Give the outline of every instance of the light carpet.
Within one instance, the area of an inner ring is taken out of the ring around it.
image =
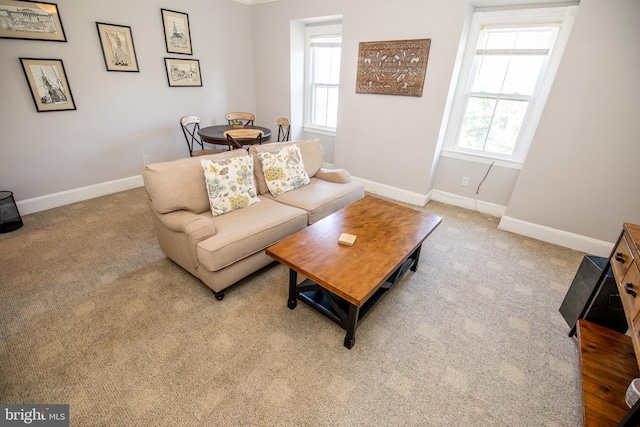
[[[343,346],[345,330],[302,303],[294,310],[287,309],[288,270],[276,262],[229,288],[223,301],[219,302],[208,288],[165,257],[157,245],[143,189],[139,188],[25,216],[23,228],[0,236],[0,403],[69,403],[71,426],[580,426],[581,418],[578,353],[575,340],[567,337],[568,327],[558,310],[584,254],[496,229],[496,218],[436,202],[429,202],[422,210],[444,217],[442,223],[423,245],[418,272],[411,272],[383,299],[357,329],[355,346],[350,351]]]

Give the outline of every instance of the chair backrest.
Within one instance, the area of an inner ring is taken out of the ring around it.
[[[190,155],[191,157],[194,150],[194,144],[199,145],[201,150],[204,149],[203,144],[199,137],[198,132],[200,128],[200,119],[198,116],[189,115],[183,116],[180,120],[180,124],[184,135],[188,145]]]
[[[255,143],[262,144],[263,131],[255,129],[236,129],[232,130],[226,130],[223,134],[227,139],[228,145],[230,150],[233,149],[243,148],[243,145],[251,145]]]
[[[278,130],[278,142],[282,142],[291,140],[290,139],[290,123],[288,119],[286,118],[280,118],[277,120]]]
[[[242,122],[243,125],[254,125],[255,116],[253,114],[245,112],[229,112],[225,116],[230,126],[234,121],[238,122]]]

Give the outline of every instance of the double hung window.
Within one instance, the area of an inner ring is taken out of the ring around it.
[[[305,127],[332,132],[336,130],[338,103],[341,47],[341,25],[322,25],[320,26],[307,26],[306,31],[306,75],[305,108]]]
[[[511,11],[478,12],[474,14],[449,122],[444,149],[453,152],[523,163],[562,53],[569,30],[573,7],[565,7]]]

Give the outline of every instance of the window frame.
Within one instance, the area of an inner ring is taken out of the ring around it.
[[[303,126],[305,131],[329,135],[335,135],[336,129],[335,127],[324,126],[313,124],[311,119],[314,113],[313,104],[313,93],[312,89],[313,85],[311,81],[312,71],[311,39],[315,36],[338,35],[342,38],[342,23],[334,23],[327,24],[318,24],[305,26],[305,53],[304,90],[304,103]],[[339,90],[339,81],[335,86]],[[342,40],[340,46],[342,56]]]
[[[453,92],[453,96],[445,133],[442,152],[443,156],[483,162],[495,161],[503,166],[520,169],[525,160],[555,76],[571,30],[578,6],[564,5],[556,7],[535,8],[508,10],[490,10],[476,9],[473,13],[467,35],[459,73]],[[527,110],[512,155],[505,155],[457,147],[458,136],[463,124],[467,96],[471,91],[473,65],[481,29],[494,27],[498,28],[518,26],[528,27],[541,26],[552,24],[559,26],[555,42],[547,59],[547,63],[542,72],[542,77],[538,81]]]

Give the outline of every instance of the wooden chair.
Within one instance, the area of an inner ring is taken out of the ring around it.
[[[278,142],[290,141],[290,130],[291,126],[289,120],[286,118],[280,118],[277,120],[278,130]]]
[[[212,148],[204,148],[204,145],[198,134],[198,130],[200,129],[200,119],[198,116],[188,115],[182,117],[180,120],[180,124],[184,135],[188,145],[189,152],[191,157],[223,152],[228,150]]]
[[[244,112],[233,112],[225,114],[225,118],[227,119],[229,125],[232,125],[232,122],[240,122],[244,125],[248,125],[253,126],[254,124],[255,117],[253,114]]]
[[[243,145],[252,145],[257,142],[258,144],[262,144],[263,131],[254,129],[235,129],[233,130],[226,130],[223,134],[227,139],[229,150],[243,148]]]

